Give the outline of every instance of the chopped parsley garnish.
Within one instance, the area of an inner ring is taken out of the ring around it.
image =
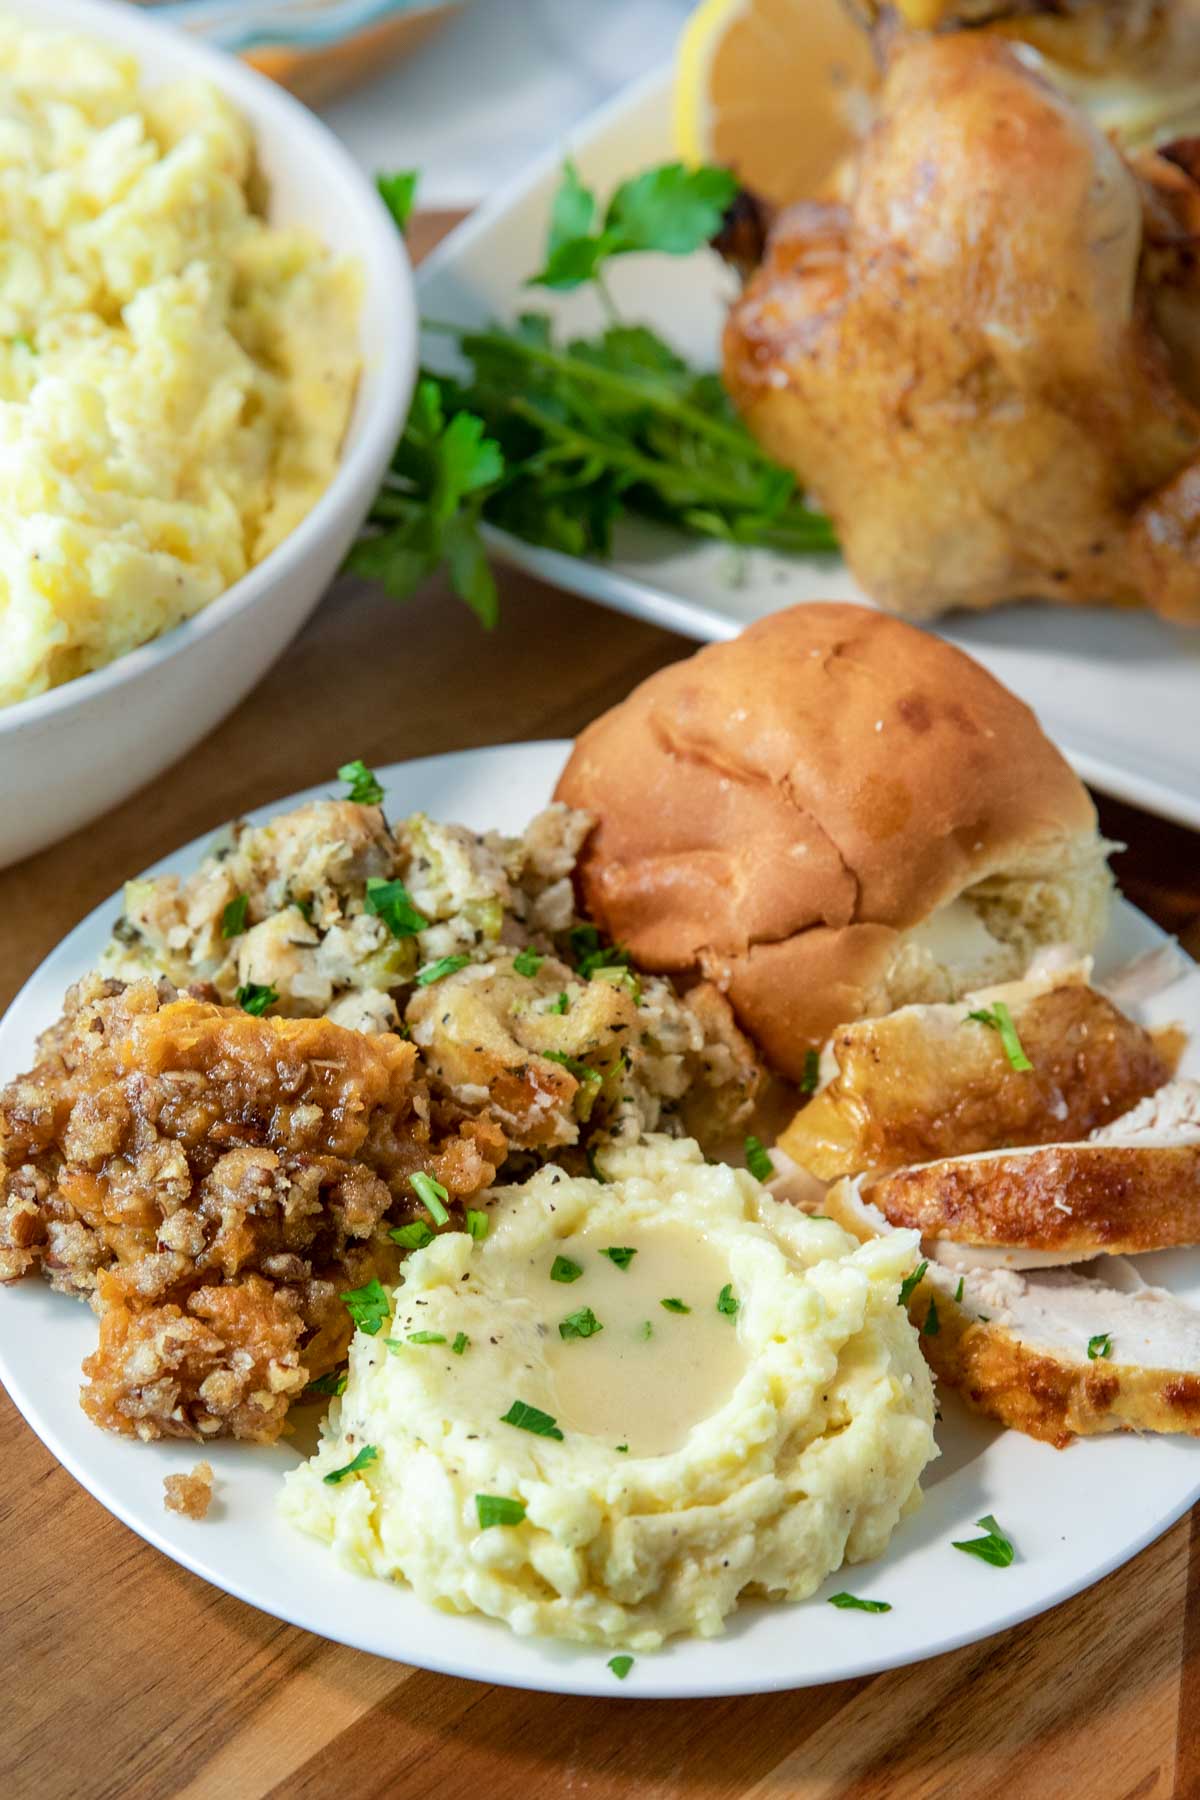
[[[640,1005],[642,994],[642,985],[640,979],[631,968],[620,966],[606,966],[595,970],[593,974],[595,979],[603,981],[613,986],[625,987],[636,1004]]]
[[[550,1270],[550,1279],[556,1282],[565,1283],[572,1283],[583,1275],[582,1267],[570,1259],[560,1254],[555,1257]]]
[[[1087,1347],[1088,1360],[1105,1359],[1111,1358],[1112,1346],[1111,1334],[1106,1332],[1094,1335],[1089,1339]]]
[[[235,996],[236,1004],[245,1012],[253,1016],[262,1016],[268,1008],[279,1000],[279,996],[274,986],[267,984],[246,983],[238,987]]]
[[[799,1092],[807,1096],[813,1094],[819,1085],[820,1073],[820,1052],[814,1048],[809,1048],[805,1054],[802,1073],[799,1083]]]
[[[1008,1006],[1002,1001],[997,1001],[992,1008],[972,1011],[967,1014],[968,1019],[995,1030],[999,1033],[1004,1051],[1013,1070],[1017,1072],[1031,1072],[1034,1066],[1024,1051]]]
[[[564,1052],[552,1050],[547,1050],[540,1053],[546,1059],[562,1066],[581,1084],[599,1083],[604,1079],[601,1073],[586,1063]]]
[[[716,1310],[720,1313],[731,1318],[735,1317],[741,1304],[733,1294],[732,1285],[727,1283],[720,1291],[716,1304]]]
[[[339,1294],[357,1327],[369,1335],[376,1336],[390,1315],[390,1301],[386,1290],[377,1278],[373,1278],[370,1282],[356,1289]]]
[[[575,960],[577,973],[585,982],[603,971],[628,970],[630,962],[630,953],[621,946],[606,942],[597,928],[591,924],[571,928],[568,936],[571,952]]]
[[[563,1433],[552,1416],[538,1408],[520,1400],[514,1400],[508,1412],[501,1416],[501,1421],[536,1435],[562,1441]]]
[[[923,1261],[901,1282],[898,1298],[898,1304],[905,1306],[923,1279],[928,1267],[927,1261]]]
[[[466,1333],[460,1330],[456,1335],[451,1346],[452,1353],[459,1356],[463,1355],[470,1343],[470,1338]]]
[[[392,1241],[404,1249],[413,1250],[423,1248],[433,1240],[434,1234],[432,1228],[423,1220],[415,1220],[403,1226],[390,1228],[388,1234]]]
[[[551,1014],[565,1015],[569,1008],[569,998],[567,992],[561,992],[554,1001],[549,1004],[545,1010]]]
[[[393,936],[401,940],[414,936],[429,925],[429,921],[416,907],[404,883],[398,879],[389,881],[376,877],[367,879],[363,906],[367,913],[381,918]]]
[[[607,1185],[609,1179],[599,1167],[594,1149],[590,1145],[586,1152],[586,1159],[590,1177],[602,1185]]]
[[[480,1529],[488,1529],[495,1526],[514,1526],[523,1522],[526,1516],[525,1504],[519,1499],[500,1496],[476,1494],[475,1502]]]
[[[329,1472],[322,1478],[326,1484],[336,1485],[349,1476],[365,1469],[375,1462],[379,1453],[374,1445],[364,1445],[349,1463],[338,1469]]]
[[[769,1155],[759,1139],[751,1135],[745,1138],[744,1146],[747,1168],[757,1181],[764,1183],[773,1179],[775,1171]]]
[[[634,1657],[628,1654],[618,1654],[609,1659],[607,1666],[619,1680],[624,1680],[634,1665]]]
[[[935,1298],[931,1297],[925,1320],[921,1328],[921,1335],[934,1336],[940,1333],[940,1320],[937,1311]]]
[[[960,1276],[955,1293],[954,1298],[956,1303],[961,1303],[964,1295],[964,1284],[965,1278]]]
[[[221,934],[224,939],[230,939],[243,934],[246,928],[249,897],[244,893],[239,893],[236,897],[229,901],[223,909],[221,921]]]
[[[670,1297],[659,1300],[661,1307],[669,1312],[677,1314],[690,1314],[691,1308],[680,1299],[676,1297]]]
[[[976,1522],[988,1535],[973,1540],[953,1541],[953,1547],[977,1557],[997,1567],[1007,1567],[1014,1561],[1015,1551],[1012,1542],[1004,1536],[994,1516],[986,1514]]]
[[[842,1609],[851,1609],[874,1613],[886,1613],[892,1609],[890,1603],[857,1597],[846,1592],[840,1592],[829,1597],[829,1603]]]
[[[615,1447],[616,1453],[629,1454],[629,1445],[627,1444],[620,1444]]]
[[[314,903],[311,899],[293,899],[291,903],[309,925],[313,924]]]
[[[407,1334],[407,1342],[417,1345],[437,1345],[447,1343],[444,1334],[424,1330]]]
[[[514,971],[524,977],[531,978],[535,976],[546,958],[531,948],[525,948],[514,958],[513,965]]]
[[[310,1382],[305,1389],[306,1394],[322,1396],[339,1396],[344,1392],[348,1377],[346,1368],[332,1370]]]
[[[585,1307],[563,1318],[558,1327],[560,1337],[565,1340],[590,1338],[603,1330],[603,1326],[590,1307]]]
[[[396,225],[401,232],[405,230],[411,215],[419,180],[419,171],[411,169],[387,173],[381,173],[376,176],[376,186]]]
[[[602,1249],[599,1253],[608,1258],[618,1269],[627,1270],[633,1258],[637,1253],[636,1248],[625,1246],[610,1246]]]
[[[338,779],[349,786],[350,791],[347,798],[353,803],[377,806],[383,802],[384,790],[375,775],[360,758],[342,765],[337,772]]]
[[[423,987],[431,985],[457,972],[466,966],[470,960],[469,956],[464,954],[456,954],[443,957],[421,969],[415,977],[415,985]]]
[[[653,1323],[649,1320],[645,1320],[642,1324],[639,1330],[639,1337],[644,1341],[651,1339],[653,1335]]]
[[[490,1218],[486,1211],[475,1209],[468,1209],[465,1214],[465,1229],[474,1241],[481,1242],[487,1237],[490,1225]]]
[[[449,1213],[445,1203],[449,1197],[447,1189],[439,1182],[426,1172],[421,1171],[409,1176],[410,1184],[420,1200],[425,1206],[438,1226],[445,1225],[449,1220]]]

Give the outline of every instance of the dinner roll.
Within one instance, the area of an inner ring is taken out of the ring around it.
[[[707,976],[727,992],[741,1025],[780,1071],[800,1080],[808,1052],[841,1023],[915,1001],[941,1001],[1022,974],[1035,950],[1055,942],[1089,951],[1103,931],[1112,884],[1090,797],[1029,710],[972,659],[940,639],[884,614],[849,604],[813,604],[790,608],[655,674],[583,732],[558,784],[557,797],[597,820],[578,864],[583,898],[593,918],[647,970]]]

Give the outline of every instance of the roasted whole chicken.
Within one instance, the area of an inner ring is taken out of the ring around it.
[[[877,603],[913,619],[1028,598],[1152,608],[1171,620],[1200,622],[1200,284],[1194,253],[1200,226],[1200,143],[1187,141],[1124,155],[1080,107],[1034,68],[1026,51],[987,31],[891,35],[879,120],[859,151],[846,205],[800,204],[775,221],[762,262],[731,311],[724,339],[725,382],[753,432],[832,516],[854,575]]]

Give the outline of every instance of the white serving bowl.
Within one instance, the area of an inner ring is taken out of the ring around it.
[[[244,697],[304,622],[337,569],[367,512],[403,426],[417,366],[417,324],[411,269],[400,235],[373,186],[329,130],[295,100],[257,73],[148,17],[139,7],[105,0],[0,0],[6,14],[109,41],[136,55],[147,87],[183,76],[202,76],[219,85],[254,128],[259,159],[269,185],[271,220],[304,223],[336,251],[355,257],[364,277],[360,329],[364,363],[356,405],[336,478],[305,519],[269,556],[197,616],[103,668],[0,711],[0,868],[42,847],[117,804],[189,750]]]

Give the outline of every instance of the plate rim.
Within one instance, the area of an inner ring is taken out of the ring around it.
[[[715,1663],[712,1676],[671,1675],[670,1648],[637,1657],[637,1685],[617,1684],[607,1670],[603,1645],[565,1645],[553,1639],[513,1640],[502,1623],[488,1620],[497,1661],[480,1663],[475,1653],[420,1652],[419,1661],[383,1638],[385,1608],[380,1608],[380,1633],[313,1623],[302,1605],[263,1599],[238,1576],[221,1573],[204,1549],[218,1540],[199,1538],[196,1550],[173,1540],[148,1508],[144,1517],[62,1439],[0,1337],[0,1379],[25,1423],[81,1487],[139,1538],[196,1576],[247,1605],[321,1637],[408,1666],[491,1685],[541,1692],[612,1699],[704,1699],[796,1690],[840,1680],[872,1677],[985,1641],[1049,1610],[1100,1582],[1163,1535],[1200,1499],[1200,1469],[1160,1515],[1078,1574],[997,1612],[982,1631],[972,1624],[895,1653],[883,1649],[818,1673],[783,1672],[768,1681],[760,1674],[738,1678],[735,1640],[728,1636],[709,1641],[726,1649],[724,1668]],[[417,773],[418,779],[494,761],[560,767],[572,741],[554,738],[473,747],[376,767],[386,789]],[[0,1050],[10,1022],[41,988],[48,964],[100,924],[115,904],[113,895],[88,912],[34,970],[0,1020]],[[543,1670],[508,1672],[505,1647],[530,1641],[549,1654]],[[328,782],[248,809],[244,817],[255,819],[329,790]],[[203,848],[211,832],[175,849],[142,872],[148,875]],[[869,1581],[886,1565],[887,1552],[862,1566]],[[1169,936],[1124,900],[1120,901],[1165,942]],[[148,1489],[156,1491],[160,1466],[148,1466]],[[338,1568],[345,1579],[377,1583]],[[302,1547],[311,1553],[316,1542],[301,1538]],[[332,1562],[327,1549],[319,1545],[316,1553]],[[302,1575],[302,1554],[296,1555],[297,1575]],[[202,1446],[186,1446],[189,1454],[202,1453]],[[819,1592],[801,1606],[819,1604]],[[162,1440],[178,1449],[181,1440]],[[844,1575],[847,1565],[826,1580]],[[34,1292],[50,1295],[40,1283]]]

